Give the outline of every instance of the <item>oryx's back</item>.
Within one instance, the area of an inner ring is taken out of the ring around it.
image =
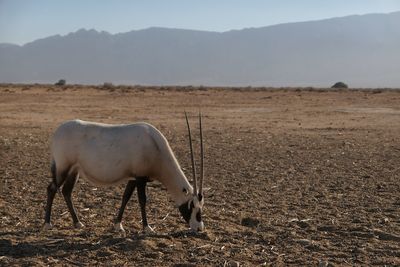
[[[166,141],[162,134],[152,125],[145,123],[141,123],[122,125],[112,125],[89,122],[78,120],[74,120],[63,123],[54,134],[51,147],[53,159],[55,161],[57,168],[73,168],[83,175],[89,180],[96,184],[108,184],[124,180],[124,178],[143,175],[148,176],[150,171],[154,169],[154,165],[159,161],[160,151],[167,148],[165,146]]]

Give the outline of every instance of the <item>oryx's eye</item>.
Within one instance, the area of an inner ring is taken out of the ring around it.
[[[186,188],[183,188],[182,192],[183,190],[183,193],[188,194],[188,192]]]
[[[203,197],[204,196],[200,193],[199,192],[198,197],[199,202],[201,202]]]

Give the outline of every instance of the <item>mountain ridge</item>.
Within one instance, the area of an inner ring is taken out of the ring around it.
[[[155,27],[114,34],[93,29],[81,29],[65,35],[53,35],[19,46],[8,44],[0,44],[0,82],[54,82],[62,78],[72,83],[95,84],[110,82],[121,84],[167,85],[268,86],[329,86],[337,81],[342,80],[355,87],[400,87],[400,63],[400,11],[386,14],[377,14],[357,15],[313,21],[287,23],[255,28],[219,32]]]
[[[361,17],[372,16],[381,16],[400,15],[400,11],[394,11],[396,12],[384,13],[379,13],[357,14],[344,16],[340,17],[336,17],[321,19],[303,21],[293,22],[287,22],[274,24],[266,26],[256,27],[249,27],[238,29],[233,29],[225,31],[200,30],[194,29],[181,28],[171,27],[167,27],[153,26],[140,29],[132,30],[125,32],[111,33],[107,31],[103,30],[99,30],[92,28],[88,29],[84,27],[80,28],[73,32],[68,33],[64,35],[58,34],[51,35],[28,42],[22,45],[15,44],[10,42],[0,43],[0,45],[11,45],[18,46],[22,47],[29,43],[36,42],[36,41],[53,37],[63,37],[81,32],[89,32],[104,33],[108,35],[121,35],[133,32],[139,32],[155,30],[159,29],[164,30],[168,30],[191,31],[195,32],[216,33],[221,34],[233,32],[237,32],[249,30],[255,30],[268,28],[280,26],[285,25],[298,24],[320,22],[338,20],[345,19]]]

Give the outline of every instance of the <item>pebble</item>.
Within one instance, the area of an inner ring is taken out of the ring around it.
[[[331,263],[327,261],[319,261],[318,267],[334,267],[334,264]]]
[[[241,223],[242,226],[250,227],[254,228],[258,226],[260,223],[260,221],[259,220],[255,218],[245,217],[246,218],[242,218]]]
[[[229,261],[226,265],[226,266],[231,267],[239,267],[240,265],[240,263],[236,261],[230,260],[232,261]]]
[[[311,241],[307,239],[299,239],[295,241],[301,245],[306,246],[312,245],[312,241]]]

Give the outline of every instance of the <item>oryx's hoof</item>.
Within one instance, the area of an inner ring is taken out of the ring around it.
[[[43,231],[47,231],[52,229],[53,227],[51,223],[44,223],[43,227],[42,228]]]
[[[143,230],[143,233],[148,234],[155,233],[155,232],[152,228],[152,226],[151,228],[148,224]]]
[[[78,222],[74,224],[74,226],[76,229],[80,229],[84,228],[84,224],[80,222]]]
[[[114,226],[114,231],[117,232],[125,233],[125,231],[123,227],[121,222],[117,223],[115,223]]]

